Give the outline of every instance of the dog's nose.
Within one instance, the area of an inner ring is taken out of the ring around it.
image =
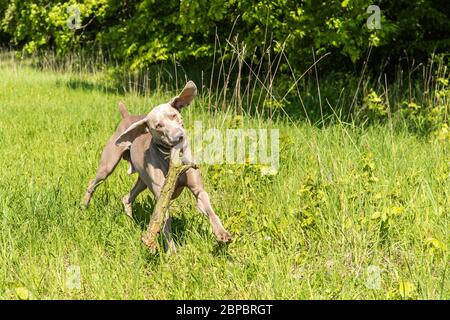
[[[176,144],[180,143],[184,140],[185,136],[184,132],[180,130],[173,138],[173,142]]]

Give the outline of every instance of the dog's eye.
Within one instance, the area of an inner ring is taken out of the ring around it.
[[[170,119],[173,120],[174,120],[178,117],[177,116],[176,114],[172,114],[171,116],[170,114]]]

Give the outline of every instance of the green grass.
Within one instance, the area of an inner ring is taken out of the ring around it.
[[[234,242],[227,247],[219,246],[214,239],[207,219],[196,211],[194,198],[186,191],[173,203],[174,235],[178,250],[177,256],[149,253],[139,240],[153,207],[153,199],[148,190],[139,196],[134,206],[137,218],[133,221],[124,215],[120,199],[133,185],[135,177],[126,176],[126,163],[121,163],[112,176],[98,188],[89,209],[83,212],[79,206],[89,180],[94,176],[102,147],[120,120],[116,102],[123,99],[132,113],[144,113],[170,98],[169,94],[141,97],[134,95],[121,96],[102,89],[95,75],[81,75],[38,71],[28,66],[5,62],[0,67],[0,298],[75,299],[371,299],[401,298],[424,299],[450,299],[448,262],[449,226],[450,157],[449,144],[415,136],[399,130],[392,132],[388,126],[372,126],[363,129],[343,123],[320,128],[303,123],[273,122],[262,119],[244,119],[244,127],[280,128],[280,170],[276,176],[262,176],[257,166],[201,166],[206,188],[217,212],[234,237]],[[202,120],[204,127],[227,128],[237,123],[231,115],[219,114],[213,117],[207,113],[206,99],[201,98],[183,112],[187,128],[192,129],[195,120]],[[81,266],[81,290],[70,290],[66,285],[68,266]],[[380,288],[368,289],[368,266],[380,267]]]

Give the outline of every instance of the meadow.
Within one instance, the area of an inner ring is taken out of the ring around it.
[[[168,100],[174,93],[159,89],[143,95],[132,92],[121,94],[102,86],[98,74],[42,70],[16,60],[2,59],[0,70],[0,298],[41,299],[450,299],[448,260],[450,197],[450,146],[448,141],[414,134],[407,130],[387,124],[358,125],[336,119],[322,126],[303,121],[237,116],[225,111],[211,112],[208,108],[208,95],[202,95],[183,112],[186,128],[192,132],[194,121],[201,120],[205,128],[278,128],[280,132],[280,166],[277,173],[268,173],[259,165],[200,165],[205,185],[216,211],[235,240],[226,247],[215,242],[208,220],[196,211],[194,198],[186,190],[172,205],[174,238],[179,252],[175,255],[152,254],[139,242],[155,203],[149,191],[140,195],[134,205],[135,219],[130,219],[124,214],[121,199],[133,185],[135,177],[126,175],[127,165],[123,161],[110,178],[98,188],[88,209],[80,210],[80,204],[89,180],[94,176],[101,150],[120,119],[116,103],[124,101],[131,113],[141,114]],[[74,265],[80,269],[80,288],[71,288],[67,282]]]

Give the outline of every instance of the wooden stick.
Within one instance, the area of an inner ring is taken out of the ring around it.
[[[166,214],[170,207],[170,202],[175,189],[178,178],[190,168],[197,168],[196,164],[182,164],[179,158],[179,152],[173,152],[169,164],[169,169],[159,197],[155,205],[147,230],[141,239],[145,245],[155,252],[159,246],[156,239],[164,223]]]

